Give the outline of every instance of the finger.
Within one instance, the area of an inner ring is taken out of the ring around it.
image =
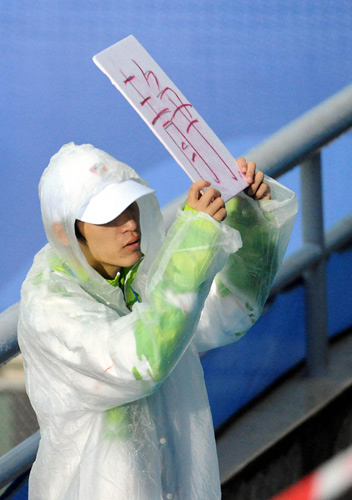
[[[213,216],[213,217],[216,221],[221,222],[226,219],[227,215],[227,212],[225,208],[220,208]]]
[[[201,194],[201,190],[208,186],[210,186],[210,182],[209,182],[205,180],[200,180],[195,182],[190,186],[188,195],[187,204],[193,208],[195,208],[194,205],[198,202],[202,195]]]
[[[256,167],[256,163],[252,161],[251,161],[247,163],[246,177],[246,181],[251,184],[252,183],[254,182],[255,176]]]
[[[270,188],[268,184],[264,183],[262,183],[258,188],[254,196],[255,199],[258,200],[265,200],[270,199]]]
[[[221,200],[221,192],[218,190],[214,188],[209,188],[205,190],[200,199],[199,202],[202,206],[209,206],[213,200],[219,199],[220,198]]]
[[[221,197],[221,192],[213,188],[207,188],[196,203],[194,207],[196,210],[203,211],[208,213],[208,208],[214,200],[215,200]]]
[[[250,186],[246,189],[246,193],[250,196],[254,196],[260,185],[263,182],[264,176],[263,172],[260,172],[260,171],[256,173],[254,177],[254,180]]]
[[[238,166],[240,169],[242,173],[246,173],[247,169],[247,163],[245,158],[241,157],[239,157],[238,159],[237,157],[237,162]]]
[[[220,210],[224,208],[225,208],[225,204],[224,200],[220,197],[218,197],[212,201],[208,206],[206,209],[206,213],[207,213],[212,216],[213,216]]]

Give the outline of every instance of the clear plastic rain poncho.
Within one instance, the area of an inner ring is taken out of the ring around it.
[[[19,342],[24,357],[27,390],[40,424],[41,438],[38,455],[31,472],[29,500],[162,500],[215,500],[221,498],[218,466],[212,421],[198,352],[238,340],[259,317],[275,274],[285,252],[297,208],[295,194],[271,180],[272,201],[255,202],[243,194],[228,202],[228,217],[222,225],[204,213],[180,210],[165,239],[161,213],[155,196],[151,194],[138,200],[141,216],[142,250],[145,256],[138,269],[132,286],[142,300],[133,305],[132,311],[126,305],[123,290],[113,286],[88,265],[80,249],[74,230],[75,219],[84,203],[108,184],[131,179],[145,183],[131,168],[89,145],[77,146],[70,142],[52,158],[39,183],[44,225],[49,242],[37,255],[22,288],[19,325]],[[69,245],[60,244],[52,229],[59,222],[69,240]]]

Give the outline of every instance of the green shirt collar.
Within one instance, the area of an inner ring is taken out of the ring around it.
[[[141,298],[137,292],[131,287],[138,269],[144,257],[144,255],[139,262],[132,266],[127,268],[121,268],[119,272],[116,274],[115,278],[110,280],[105,280],[114,287],[118,287],[122,290],[125,302],[128,308],[132,310],[133,305],[137,302],[141,302]]]

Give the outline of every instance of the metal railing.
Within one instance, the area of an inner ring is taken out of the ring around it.
[[[326,265],[326,253],[323,223],[323,216],[321,148],[352,127],[352,85],[349,86],[290,124],[271,137],[260,146],[248,152],[248,158],[259,163],[267,175],[275,177],[300,164],[302,198],[301,202],[303,245],[303,253],[307,249],[315,251],[316,257],[309,266],[301,269],[305,285],[307,348],[306,356],[308,375],[313,376],[319,376],[325,372],[327,360],[328,330],[327,316]],[[350,235],[350,229],[346,220],[346,228]]]
[[[17,326],[19,307],[19,302],[10,307],[0,314],[0,365],[8,361],[19,353],[19,348],[17,340]]]
[[[345,88],[283,128],[256,147],[243,154],[247,160],[255,161],[268,176],[276,178],[299,165],[301,170],[301,189],[302,201],[301,206],[303,237],[303,245],[288,263],[284,264],[275,281],[272,292],[277,293],[284,284],[283,277],[286,285],[299,277],[303,277],[305,285],[306,306],[307,356],[307,368],[309,376],[318,376],[324,373],[327,360],[327,321],[326,276],[325,269],[326,253],[323,225],[323,213],[321,159],[320,149],[345,132],[352,128],[352,84]],[[165,208],[164,218],[167,225],[171,223],[179,206],[187,197],[186,192]],[[351,234],[351,220],[348,216],[339,229],[341,241],[349,239]],[[339,242],[335,242],[335,251]]]
[[[296,166],[300,164],[302,181],[301,186],[302,195],[303,239],[303,246],[285,261],[277,276],[271,293],[275,294],[298,278],[303,278],[305,284],[307,311],[307,357],[308,375],[319,376],[324,372],[327,358],[327,321],[325,263],[328,254],[352,242],[352,215],[347,217],[334,226],[325,238],[323,230],[323,220],[321,178],[321,158],[320,149],[352,127],[352,84],[285,127],[255,148],[242,155],[249,160],[255,161],[267,175],[276,178]],[[0,488],[7,484],[24,471],[29,469],[35,458],[39,437],[37,433],[0,458]],[[16,335],[18,308],[17,304],[0,314],[0,364],[18,353],[18,347]],[[182,195],[162,210],[166,225],[170,225],[180,204],[187,196]]]

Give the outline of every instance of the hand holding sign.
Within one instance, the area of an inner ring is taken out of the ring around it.
[[[244,189],[248,187],[245,176],[230,153],[193,107],[157,64],[133,36],[130,36],[99,53],[93,59],[98,66],[110,79],[145,121],[151,129],[193,181],[204,180],[209,181],[211,187],[220,191],[224,200],[228,200]]]
[[[251,161],[247,163],[245,158],[241,157],[237,159],[237,163],[243,174],[245,174],[245,178],[249,185],[245,191],[246,194],[256,200],[270,200],[271,198],[270,186],[264,182],[264,173],[260,171],[256,171],[256,164]]]
[[[227,214],[224,201],[221,197],[221,193],[216,189],[210,187],[210,182],[203,180],[199,180],[192,184],[189,191],[187,202],[187,206],[194,210],[206,213],[219,222],[223,221],[226,217]],[[200,192],[205,189],[203,194]]]

